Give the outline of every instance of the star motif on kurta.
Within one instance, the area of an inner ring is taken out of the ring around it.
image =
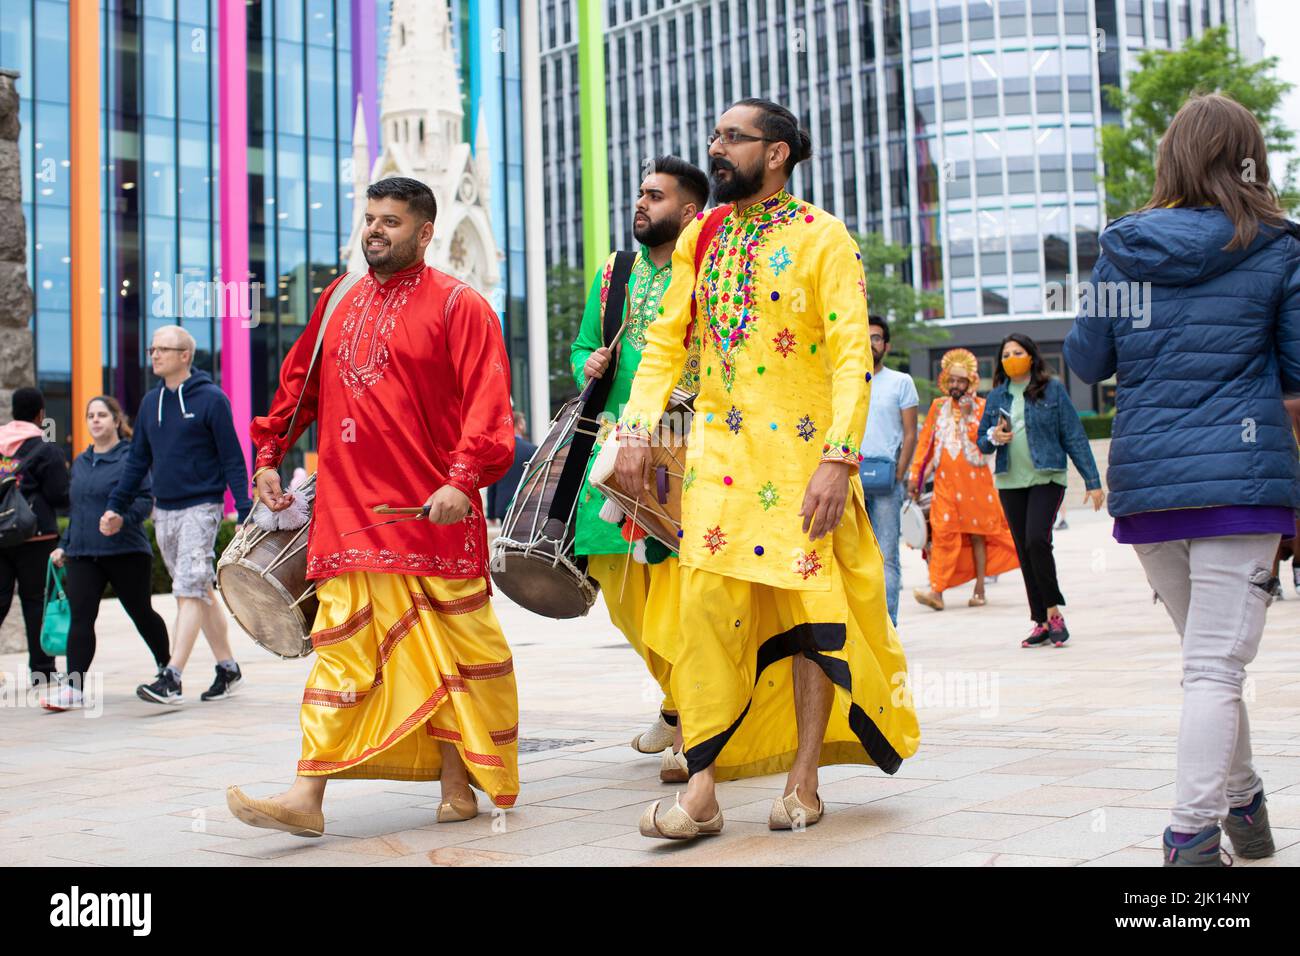
[[[739,409],[733,405],[726,416],[726,422],[730,430],[734,433],[738,433],[741,429],[743,421],[743,416]]]
[[[720,549],[726,545],[726,536],[719,526],[715,526],[704,534],[704,542],[712,554],[716,554]]]
[[[691,467],[686,474],[683,481],[682,488],[683,493],[690,490],[697,478],[697,473],[695,468]]]
[[[782,245],[769,259],[769,265],[775,276],[779,276],[787,268],[792,265],[792,260],[786,247]]]
[[[796,338],[793,332],[788,327],[783,329],[773,338],[773,343],[776,349],[783,357],[787,357],[794,352],[797,346]]]
[[[799,435],[807,442],[812,440],[817,431],[817,429],[809,416],[805,415],[798,423],[797,427]]]
[[[862,294],[864,298],[867,298],[867,291],[866,282],[864,278],[860,279],[858,283]]]
[[[807,552],[798,549],[794,550],[794,559],[792,563],[792,569],[794,573],[801,574],[804,580],[818,573],[822,567],[821,561],[816,551]]]
[[[778,504],[780,499],[778,492],[773,483],[769,481],[758,492],[758,496],[765,512]]]

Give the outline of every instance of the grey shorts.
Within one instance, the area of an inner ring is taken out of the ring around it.
[[[199,598],[210,603],[210,590],[215,582],[214,551],[217,534],[223,514],[223,506],[219,503],[205,503],[181,509],[167,510],[155,507],[153,518],[156,541],[168,571],[172,578],[173,594],[177,597]]]

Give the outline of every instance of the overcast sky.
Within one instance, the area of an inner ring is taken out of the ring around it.
[[[1258,31],[1263,42],[1265,56],[1278,56],[1278,74],[1281,79],[1291,82],[1295,87],[1283,101],[1282,116],[1288,126],[1297,133],[1297,139],[1300,143],[1300,51],[1296,48],[1300,40],[1300,3],[1295,0],[1255,0]],[[1285,164],[1269,163],[1276,176],[1282,175]]]

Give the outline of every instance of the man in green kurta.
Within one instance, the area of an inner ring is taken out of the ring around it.
[[[592,454],[598,452],[606,429],[614,424],[629,396],[648,328],[660,313],[660,301],[671,280],[672,256],[679,233],[704,209],[708,195],[708,178],[702,170],[675,156],[662,156],[648,163],[635,206],[633,234],[640,246],[631,272],[624,331],[613,355],[603,344],[604,313],[614,262],[612,255],[592,283],[578,337],[571,347],[571,367],[579,388],[613,370],[614,379],[602,418],[607,422]],[[687,773],[675,707],[669,693],[669,664],[646,647],[643,628],[654,616],[646,616],[646,609],[677,602],[677,559],[652,539],[634,543],[625,538],[619,525],[599,517],[606,498],[585,480],[578,499],[575,552],[588,557],[588,574],[600,584],[611,619],[644,661],[664,696],[659,716],[651,728],[633,738],[632,747],[642,753],[664,753],[660,775],[665,782],[685,782]],[[688,355],[677,386],[693,394],[699,389],[698,350]]]

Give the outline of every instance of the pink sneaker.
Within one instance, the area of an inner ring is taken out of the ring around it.
[[[1050,617],[1048,623],[1049,638],[1054,646],[1061,647],[1067,642],[1070,636],[1063,617],[1058,613]]]
[[[1036,623],[1030,635],[1022,641],[1021,648],[1029,648],[1046,646],[1049,640],[1049,632],[1047,624]]]

